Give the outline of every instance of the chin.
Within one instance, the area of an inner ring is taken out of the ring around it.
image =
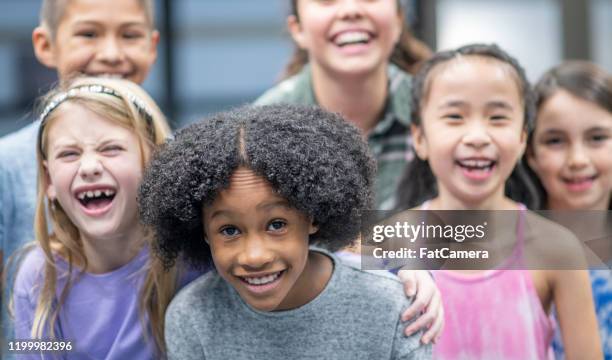
[[[280,303],[274,302],[257,302],[249,301],[244,298],[242,299],[253,308],[259,311],[266,312],[271,312],[277,310],[280,305]]]

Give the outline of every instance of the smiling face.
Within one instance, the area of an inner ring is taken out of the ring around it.
[[[203,220],[206,238],[218,273],[235,288],[244,301],[254,308],[263,311],[269,311],[289,309],[302,305],[304,297],[295,295],[303,294],[305,290],[299,284],[306,282],[312,275],[309,265],[309,236],[318,230],[305,215],[289,205],[285,199],[274,192],[269,183],[250,170],[240,167],[233,174],[229,188],[220,191],[214,202],[203,210]]]
[[[538,114],[537,124],[533,138],[532,150],[528,156],[529,164],[538,175],[548,195],[548,208],[557,209],[607,210],[610,202],[612,190],[612,114],[593,103],[577,97],[561,89],[543,103]]]
[[[501,208],[504,200],[504,184],[525,148],[524,107],[513,69],[508,65],[493,59],[475,56],[465,56],[439,65],[429,75],[429,90],[421,104],[422,125],[412,127],[415,148],[420,158],[427,160],[437,180],[439,198],[447,208]]]
[[[156,48],[159,38],[157,31],[153,31],[151,21],[147,16],[139,0],[71,0],[67,4],[57,29],[55,38],[51,38],[50,30],[40,26],[33,32],[33,41],[36,55],[46,66],[57,69],[59,78],[64,80],[78,74],[85,74],[91,76],[106,76],[126,78],[140,85],[145,79],[156,58]]]
[[[45,168],[47,172],[47,195],[51,200],[56,199],[72,222],[79,230],[83,239],[93,241],[105,238],[126,235],[138,229],[136,194],[142,175],[142,159],[138,139],[133,132],[114,123],[78,104],[67,102],[57,107],[54,119],[48,124]]]
[[[313,67],[319,67],[328,73],[344,75],[349,74],[363,74],[370,73],[376,70],[384,69],[391,53],[400,36],[403,20],[396,0],[333,0],[329,1],[311,0],[297,0],[297,7],[298,17],[292,16],[288,17],[288,27],[298,46],[308,52],[310,62]]]

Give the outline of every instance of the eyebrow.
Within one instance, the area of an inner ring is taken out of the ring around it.
[[[292,208],[286,200],[282,199],[283,200],[277,200],[267,203],[260,204],[255,208],[259,209],[268,210],[272,208],[279,207],[281,207],[286,209],[290,209]]]
[[[542,135],[555,134],[564,134],[565,132],[564,130],[555,128],[551,128],[544,130],[542,133]]]
[[[612,131],[612,128],[608,127],[597,126],[586,129],[586,132],[607,132]]]
[[[445,103],[444,103],[437,108],[442,109],[454,107],[459,107],[464,106],[467,104],[463,101],[457,100],[452,100]]]
[[[73,23],[73,26],[84,26],[89,25],[96,26],[100,26],[104,25],[100,22],[95,20],[80,20]],[[142,26],[147,26],[147,22],[145,21],[130,21],[128,22],[119,24],[119,27]]]
[[[278,200],[270,202],[265,202],[256,206],[256,209],[266,210],[268,211],[273,208],[280,207],[287,209],[292,209],[289,203],[285,200]],[[221,209],[215,211],[211,214],[210,219],[220,216],[230,216],[234,213],[231,210]]]
[[[509,110],[513,110],[513,107],[508,103],[504,101],[491,101],[486,104],[487,109],[488,108],[501,108]]]
[[[49,152],[57,151],[58,149],[69,148],[75,147],[78,146],[78,143],[74,141],[69,141],[63,142],[59,141],[61,142],[56,142],[53,146],[49,148]]]
[[[509,110],[513,110],[513,107],[511,105],[504,101],[489,101],[491,102],[487,102],[486,107],[489,108],[501,108]],[[451,100],[439,106],[439,109],[442,109],[454,107],[461,107],[466,105],[467,103],[465,101],[457,100]]]

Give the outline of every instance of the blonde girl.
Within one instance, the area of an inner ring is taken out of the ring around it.
[[[515,234],[511,254],[503,265],[521,270],[504,270],[498,267],[492,270],[436,271],[435,277],[442,294],[446,315],[446,328],[434,350],[435,357],[443,359],[543,359],[552,357],[551,342],[554,327],[548,315],[553,303],[557,310],[568,359],[600,359],[601,355],[587,271],[527,270],[537,250],[534,239],[556,239],[565,232],[525,210],[525,206],[514,201],[507,194],[514,196],[519,187],[510,188],[508,182],[526,146],[528,126],[533,113],[530,87],[523,70],[516,60],[495,45],[469,45],[458,49],[439,53],[426,63],[416,78],[412,98],[414,109],[412,131],[415,149],[419,159],[408,169],[401,188],[403,207],[420,205],[420,209],[439,210],[518,210],[516,219],[506,233]]]
[[[100,359],[149,359],[163,352],[163,313],[177,287],[177,271],[163,272],[163,265],[150,254],[147,242],[149,235],[139,223],[136,196],[144,168],[155,146],[162,144],[170,133],[166,119],[154,102],[139,86],[126,80],[84,78],[75,80],[48,94],[45,99],[37,145],[38,169],[38,194],[35,224],[36,244],[25,256],[18,270],[14,287],[13,300],[17,339],[52,339],[65,342],[61,346],[69,357],[75,356]],[[47,352],[41,352],[45,356],[54,356]]]

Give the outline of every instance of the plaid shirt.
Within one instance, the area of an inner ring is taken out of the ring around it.
[[[375,188],[377,209],[391,209],[395,204],[395,195],[399,181],[408,162],[414,157],[409,130],[410,118],[410,96],[412,82],[410,75],[402,71],[391,63],[388,67],[389,88],[387,101],[383,115],[368,136],[368,144],[377,162],[378,171]],[[310,67],[306,65],[301,72],[279,84],[266,92],[255,101],[255,105],[261,105],[279,103],[286,103],[308,105],[317,105],[313,91]]]

